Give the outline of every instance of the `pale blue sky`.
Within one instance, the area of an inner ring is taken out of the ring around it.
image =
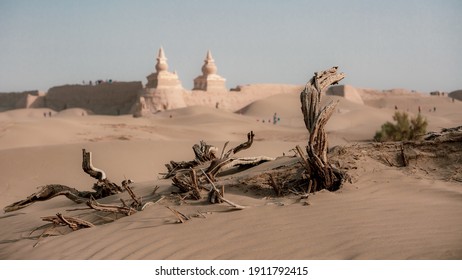
[[[153,71],[158,48],[163,45],[171,71],[177,70],[184,87],[190,89],[194,78],[198,76],[207,50],[211,49],[217,65],[219,74],[227,78],[227,88],[249,83],[277,83],[304,84],[315,71],[338,65],[347,76],[344,82],[355,86],[380,89],[405,88],[423,91],[440,90],[450,91],[462,88],[462,0],[437,0],[337,1],[298,1],[294,0],[274,1],[215,0],[123,1],[0,0],[0,92],[36,89],[45,90],[53,86],[107,78],[124,81],[146,81],[146,76]]]

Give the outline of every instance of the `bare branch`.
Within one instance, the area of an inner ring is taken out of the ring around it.
[[[82,168],[84,172],[88,174],[92,177],[99,180],[103,180],[107,178],[105,173],[104,171],[93,166],[92,161],[92,153],[88,152],[84,149],[82,149],[83,158],[82,163]]]

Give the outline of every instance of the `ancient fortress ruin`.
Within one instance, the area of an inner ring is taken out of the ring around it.
[[[166,54],[162,46],[158,51],[154,71],[146,77],[148,81],[143,85],[142,81],[128,82],[108,82],[91,85],[67,85],[52,87],[46,92],[32,91],[5,93],[0,93],[0,111],[25,108],[49,108],[56,111],[60,111],[72,108],[82,108],[93,114],[115,115],[130,114],[134,116],[148,116],[166,110],[198,105],[211,107],[234,112],[257,100],[278,94],[299,94],[303,89],[305,85],[269,84],[261,84],[241,85],[229,90],[226,86],[226,79],[219,75],[217,66],[210,50],[206,54],[201,70],[201,74],[195,78],[193,88],[189,90],[184,88],[179,77],[176,72],[170,72]],[[341,96],[352,102],[363,104],[373,97],[379,95],[383,97],[398,94],[414,94],[411,90],[397,89],[385,91],[369,89],[362,89],[347,85],[339,85],[328,88],[327,94]],[[457,99],[462,99],[460,91],[456,91],[445,95]]]
[[[205,59],[201,69],[202,74],[194,78],[194,86],[191,91],[184,88],[176,72],[170,72],[164,50],[161,46],[156,59],[155,71],[147,76],[147,83],[143,86],[142,81],[128,82],[113,82],[99,83],[92,85],[67,85],[52,87],[46,92],[33,91],[0,93],[0,111],[25,108],[48,108],[57,111],[73,108],[81,108],[95,114],[113,115],[130,114],[137,116],[146,116],[165,110],[197,105],[213,107],[229,111],[235,111],[256,100],[276,94],[299,93],[302,89],[303,85],[263,84],[258,84],[239,86],[229,91],[226,87],[226,79],[220,76],[211,51],[207,51]]]
[[[183,89],[177,73],[168,71],[167,58],[162,47],[158,50],[157,62],[154,69],[157,71],[147,76],[148,83],[139,92],[137,99],[131,112],[135,116],[146,116],[160,111],[197,105],[213,107],[230,111],[235,111],[256,100],[271,95],[282,93],[300,92],[302,86],[282,85],[253,85],[239,86],[232,90],[226,89],[226,79],[217,74],[218,70],[210,50],[207,53],[201,70],[203,74],[198,76],[194,79],[194,86],[192,90]]]

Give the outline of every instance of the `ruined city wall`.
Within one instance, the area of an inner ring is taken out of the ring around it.
[[[26,108],[36,108],[41,106],[43,99],[43,94],[37,90],[32,91],[16,92],[0,93],[0,111],[4,111],[8,110]]]
[[[365,104],[360,94],[357,89],[350,85],[338,85],[336,86],[332,86],[327,90],[326,94],[329,95],[339,96],[344,98],[355,103],[361,104]]]
[[[96,114],[115,115],[126,114],[130,114],[132,108],[137,101],[140,90],[143,88],[141,82],[114,82],[110,83],[104,83],[96,85],[67,85],[50,88],[44,99],[43,106],[58,111],[71,108],[81,108],[89,110]]]

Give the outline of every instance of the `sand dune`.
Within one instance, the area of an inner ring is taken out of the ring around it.
[[[80,207],[62,196],[17,211],[0,215],[0,259],[462,259],[462,222],[462,193],[460,181],[442,179],[428,170],[391,168],[365,154],[358,154],[354,160],[355,169],[350,170],[354,180],[336,193],[321,191],[310,198],[311,205],[305,206],[297,196],[274,197],[270,189],[247,188],[240,185],[226,189],[227,198],[248,208],[241,211],[232,211],[224,204],[212,205],[191,201],[181,204],[170,192],[175,191],[170,180],[159,179],[159,174],[166,171],[164,164],[170,161],[191,160],[194,156],[191,146],[201,140],[221,148],[226,141],[230,141],[229,148],[245,141],[247,132],[253,130],[256,134],[254,143],[250,149],[241,152],[239,156],[254,156],[285,157],[224,178],[228,180],[243,180],[277,165],[294,161],[292,148],[306,143],[307,134],[300,111],[299,95],[283,94],[256,101],[235,114],[211,108],[193,107],[165,111],[148,118],[133,118],[129,116],[104,116],[92,115],[80,109],[70,109],[44,117],[49,110],[35,109],[7,111],[0,114],[0,205],[4,206],[27,197],[41,185],[58,183],[84,190],[90,190],[94,180],[81,171],[81,148],[93,151],[95,166],[103,168],[111,180],[118,183],[126,178],[134,180],[134,190],[139,196],[149,197],[156,185],[167,198],[141,212],[109,222],[115,216],[105,215],[106,222],[95,227],[71,232],[62,228],[62,233],[41,239],[36,247],[40,230],[30,234],[33,229],[45,224],[39,217],[54,215],[59,212],[101,223],[102,218],[88,210],[69,212],[65,210]],[[395,104],[409,108],[409,113],[416,114],[419,105],[429,121],[430,130],[462,124],[462,103],[445,98],[400,95],[389,99],[364,99],[365,105],[353,103],[340,97],[330,96],[325,100],[339,100],[339,106],[327,126],[331,146],[370,139],[385,121],[391,120]],[[170,206],[194,218],[183,224],[176,223],[176,217],[164,206]],[[128,199],[127,192],[102,199],[102,203],[118,203],[120,198]],[[274,112],[282,119],[276,126],[271,123]],[[436,106],[436,112],[426,110]]]

